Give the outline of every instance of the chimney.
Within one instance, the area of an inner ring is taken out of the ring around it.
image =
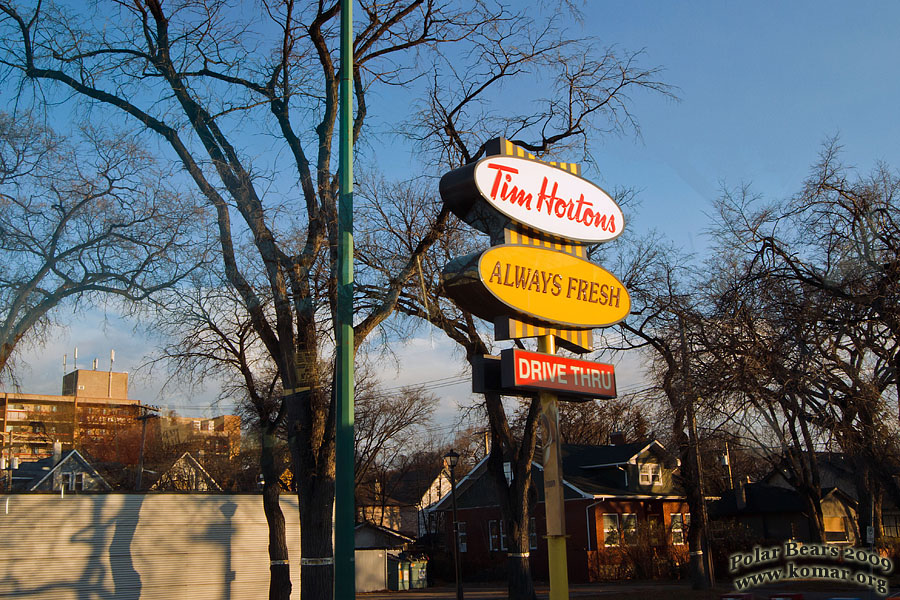
[[[57,440],[53,444],[53,464],[55,465],[59,463],[62,457],[62,447],[61,442]]]
[[[610,444],[615,446],[622,445],[626,444],[626,440],[624,432],[620,431],[610,432]]]

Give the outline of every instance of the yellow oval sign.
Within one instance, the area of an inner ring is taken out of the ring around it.
[[[576,328],[604,327],[621,321],[630,312],[630,297],[621,282],[606,270],[588,261],[566,253],[540,247],[516,245],[498,245],[487,250],[481,255],[478,265],[479,277],[490,293],[505,305],[534,318]]]

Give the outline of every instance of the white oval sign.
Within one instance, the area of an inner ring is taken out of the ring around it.
[[[475,165],[474,178],[480,195],[497,210],[513,220],[548,234],[581,242],[600,242],[612,240],[623,231],[624,217],[620,208],[606,192],[594,184],[576,175],[541,162],[510,156],[492,156],[481,160]]]

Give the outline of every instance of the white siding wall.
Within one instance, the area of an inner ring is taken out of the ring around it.
[[[0,598],[85,599],[247,600],[267,597],[269,574],[266,525],[261,495],[105,494],[101,495],[0,495]],[[283,496],[282,507],[286,521],[293,588],[292,598],[299,598],[299,535],[296,497]]]

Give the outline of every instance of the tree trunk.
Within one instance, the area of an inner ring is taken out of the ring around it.
[[[530,568],[529,547],[530,497],[532,465],[535,453],[537,424],[541,403],[533,398],[526,421],[521,441],[517,444],[510,433],[499,394],[485,394],[491,425],[491,449],[487,464],[488,473],[494,482],[501,514],[508,536],[508,599],[513,600],[535,600],[535,590]],[[503,462],[511,462],[512,480],[507,482]]]
[[[332,524],[334,489],[334,480],[317,483],[313,482],[298,482],[298,493],[301,528],[301,557],[300,597],[304,599],[327,599],[333,597],[334,567],[334,560],[332,540]]]
[[[525,526],[523,527],[514,520],[507,520],[509,531],[507,563],[508,569],[508,596],[510,600],[535,600],[536,596],[530,567],[529,548],[529,532],[528,523],[531,519],[526,516],[524,520]]]
[[[687,502],[692,521],[687,531],[689,554],[689,562],[693,589],[707,589],[709,585],[709,578],[706,568],[699,515],[701,514],[703,499],[700,488],[694,460],[693,451],[683,431],[676,431],[675,435],[679,445],[682,465],[681,471],[685,488]]]
[[[854,482],[858,499],[857,520],[859,537],[858,545],[867,545],[867,528],[875,525],[874,511],[875,499],[879,494],[879,487],[872,474],[867,462],[862,456],[853,456],[852,460],[854,467]]]
[[[12,353],[14,347],[12,343],[3,342],[0,346],[0,374],[2,374]]]
[[[285,520],[280,505],[280,486],[279,475],[275,467],[274,450],[276,440],[274,424],[264,428],[261,437],[260,467],[264,478],[263,497],[263,506],[268,527],[269,537],[268,552],[270,560],[270,573],[269,600],[289,600],[292,589],[286,533]]]

